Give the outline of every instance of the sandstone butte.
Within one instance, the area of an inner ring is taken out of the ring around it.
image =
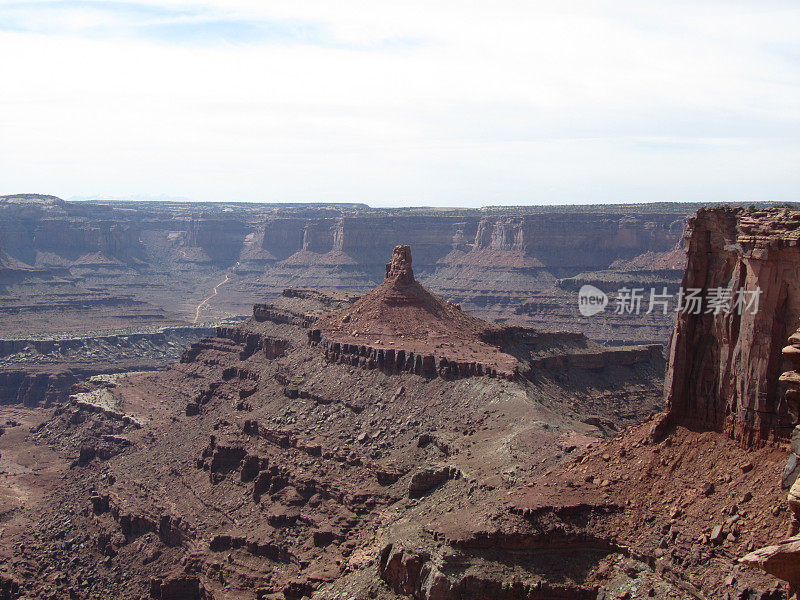
[[[398,245],[394,249],[382,284],[359,299],[352,307],[342,311],[323,315],[309,335],[310,341],[322,344],[329,359],[348,361],[368,367],[444,376],[487,375],[512,378],[516,372],[517,359],[501,351],[497,343],[509,329],[477,318],[463,311],[460,307],[432,293],[414,279],[411,251],[408,245]]]

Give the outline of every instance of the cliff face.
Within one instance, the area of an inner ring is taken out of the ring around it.
[[[655,426],[654,434],[664,424],[671,422],[703,431],[708,430],[725,433],[749,451],[776,440],[785,448],[791,437],[791,451],[780,481],[772,475],[770,481],[751,487],[768,506],[761,514],[779,515],[785,503],[773,500],[777,490],[790,488],[787,500],[790,514],[788,539],[768,530],[767,545],[740,558],[739,564],[759,568],[789,583],[789,596],[796,599],[800,586],[800,480],[798,476],[800,458],[800,340],[800,211],[785,209],[758,210],[712,209],[701,210],[689,223],[688,265],[683,280],[683,290],[699,289],[705,302],[702,311],[679,312],[672,339],[665,391],[669,418]],[[734,310],[714,310],[707,302],[721,290],[729,290]],[[741,293],[759,301],[739,311],[735,303]],[[753,470],[758,458],[743,465],[742,470]],[[720,524],[711,534],[718,539],[724,526]]]
[[[3,272],[9,269],[10,265],[10,260],[8,256],[2,251],[2,236],[0,236],[0,272]]]
[[[478,224],[473,250],[519,251],[537,259],[543,265],[575,274],[581,270],[607,268],[614,260],[629,259],[648,252],[668,252],[682,233],[685,220],[666,213],[645,214],[611,215],[588,211],[580,220],[569,214],[555,214],[531,216],[482,218]]]
[[[372,216],[329,218],[269,218],[265,225],[261,247],[279,260],[283,260],[300,251],[322,254],[342,252],[367,269],[373,277],[380,279],[380,256],[387,255],[398,242],[406,242],[415,248],[415,261],[426,271],[435,270],[444,264],[478,264],[486,261],[487,253],[496,252],[495,265],[507,262],[509,266],[545,266],[574,275],[582,270],[607,267],[616,260],[629,260],[648,252],[670,252],[683,231],[685,220],[682,213],[670,211],[628,215],[605,214],[600,210],[587,210],[577,214],[561,214],[556,211],[525,215],[482,217],[475,210],[456,215],[443,214]],[[519,264],[520,258],[527,259],[527,264]]]
[[[109,261],[130,262],[141,257],[143,249],[139,241],[140,231],[136,221],[123,214],[116,214],[104,207],[98,207],[76,206],[57,199],[0,200],[0,236],[4,241],[6,251],[13,257],[23,262],[34,266],[65,267],[75,263],[85,263],[92,254]]]
[[[36,262],[46,265],[54,260],[48,254],[72,261],[79,264],[84,261],[87,255],[97,254],[105,259],[127,262],[141,254],[139,242],[139,231],[136,226],[111,222],[76,223],[64,220],[43,220],[35,226],[32,243],[37,253]]]
[[[30,273],[34,270],[27,265],[11,257],[3,251],[2,242],[2,235],[0,235],[0,283],[5,283],[16,280],[25,275]]]
[[[750,211],[717,208],[700,210],[689,224],[688,262],[682,289],[698,288],[705,301],[700,314],[687,311],[679,313],[672,339],[665,392],[671,418],[676,422],[695,428],[724,432],[739,440],[747,447],[758,446],[771,439],[787,439],[795,422],[789,414],[780,375],[792,368],[780,352],[800,323],[800,287],[797,283],[800,272],[800,212],[781,209]],[[745,307],[741,312],[733,305],[731,311],[710,312],[709,299],[715,288],[729,289],[733,304],[740,295],[747,302],[758,296],[758,306]]]
[[[683,271],[682,256],[673,256],[688,215],[666,210],[655,211],[633,208],[625,215],[594,208],[572,210],[548,209],[528,213],[523,207],[489,211],[430,212],[418,214],[410,211],[375,211],[357,216],[310,218],[269,218],[264,226],[259,255],[274,257],[275,261],[242,263],[249,269],[265,269],[261,282],[276,289],[303,286],[361,293],[379,284],[383,277],[381,256],[386,256],[397,243],[409,243],[414,249],[417,277],[427,288],[485,318],[508,320],[521,325],[547,327],[554,318],[557,328],[585,331],[593,337],[614,342],[666,341],[672,321],[666,318],[632,325],[626,322],[602,325],[605,321],[580,322],[575,303],[576,290],[561,290],[559,279],[610,269],[615,289],[656,280],[675,288]]]
[[[119,305],[131,300],[151,306],[151,314],[171,313],[175,320],[216,318],[248,313],[251,306],[290,288],[315,288],[361,294],[380,284],[384,275],[384,259],[396,244],[407,243],[414,247],[415,272],[422,285],[484,318],[506,320],[518,325],[584,331],[593,338],[617,343],[666,341],[671,321],[663,317],[645,327],[629,318],[622,323],[579,319],[575,290],[560,287],[562,278],[609,271],[619,276],[613,286],[652,280],[651,273],[675,247],[693,205],[607,207],[520,207],[446,210],[428,209],[375,209],[361,205],[273,205],[122,202],[66,202],[49,196],[0,197],[0,239],[9,258],[47,271],[73,286],[76,307],[80,306],[81,287],[88,299],[98,293],[115,296]],[[22,303],[26,314],[45,304],[49,282],[30,280],[7,294],[25,302],[0,300],[0,319],[4,313],[11,319]],[[679,267],[659,270],[658,278],[675,286],[680,276]],[[38,310],[39,331],[60,327],[43,321],[44,312]],[[87,322],[83,314],[75,322]]]
[[[187,227],[187,234],[185,240],[186,246],[200,248],[208,256],[211,262],[223,265],[229,265],[236,261],[242,251],[243,242],[249,231],[247,223],[238,219],[228,219],[217,217],[212,218],[201,216],[200,218],[192,219]]]

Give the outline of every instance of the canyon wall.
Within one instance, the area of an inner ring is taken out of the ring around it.
[[[679,313],[671,344],[665,393],[671,420],[697,429],[726,432],[748,447],[758,446],[769,440],[788,438],[795,423],[789,412],[780,375],[792,367],[780,352],[800,323],[800,245],[800,212],[787,209],[751,210],[728,208],[700,209],[689,225],[688,262],[683,281],[683,289],[698,288],[704,301],[701,311],[686,310]],[[712,299],[720,288],[731,301],[730,311],[714,307]],[[751,305],[740,308],[735,304],[738,298]],[[756,296],[758,307],[752,305]]]
[[[693,211],[695,205],[633,205],[626,207],[514,207],[470,210],[402,209],[374,209],[358,205],[260,205],[122,202],[68,202],[45,196],[0,196],[0,239],[7,254],[30,265],[42,264],[49,252],[67,262],[87,253],[102,252],[125,263],[144,258],[154,260],[181,248],[201,248],[218,266],[232,266],[246,250],[268,262],[282,262],[299,253],[306,253],[305,259],[295,258],[294,264],[357,264],[373,278],[382,279],[382,259],[400,240],[413,246],[419,271],[434,271],[442,266],[455,264],[520,267],[546,267],[566,275],[609,267],[614,261],[631,260],[642,254],[672,251],[683,232],[686,217]],[[324,259],[317,255],[340,254],[347,257]]]
[[[22,196],[0,201],[0,237],[3,241],[5,251],[11,256],[27,264],[35,266],[64,267],[85,261],[88,255],[100,254],[107,260],[131,261],[141,256],[140,233],[136,219],[122,216],[109,207],[97,206],[84,206],[79,203],[68,203],[55,197],[43,196]]]
[[[658,280],[676,286],[683,268],[683,255],[675,252],[687,218],[697,206],[685,204],[567,207],[520,207],[469,209],[377,209],[355,204],[328,205],[144,202],[67,202],[49,195],[0,196],[0,236],[5,262],[33,267],[22,281],[0,291],[0,333],[82,328],[91,322],[95,329],[143,324],[175,324],[247,314],[253,304],[275,297],[288,288],[315,288],[362,294],[382,281],[385,258],[398,243],[413,246],[418,279],[433,291],[481,316],[529,326],[586,332],[589,337],[611,343],[665,343],[671,323],[670,318],[637,321],[624,316],[587,322],[578,315],[573,277],[583,277],[617,286]],[[63,308],[57,317],[49,308],[54,302]]]
[[[632,207],[630,214],[606,213],[603,208],[591,207],[563,213],[558,211],[524,214],[525,209],[506,209],[493,216],[482,216],[480,211],[460,211],[457,215],[432,210],[419,214],[409,210],[375,210],[370,214],[337,218],[279,218],[266,220],[261,247],[278,260],[284,260],[299,252],[308,252],[307,263],[324,262],[318,255],[341,253],[360,266],[373,278],[381,279],[383,265],[380,257],[388,254],[397,243],[403,242],[413,247],[418,270],[430,272],[451,265],[524,268],[547,267],[559,274],[573,275],[582,271],[608,267],[616,260],[629,260],[648,252],[670,252],[680,238],[685,224],[686,208],[680,207],[651,212],[641,207]]]
[[[180,357],[185,347],[214,332],[212,328],[197,326],[144,328],[134,332],[127,331],[90,336],[41,336],[29,338],[0,339],[0,404],[23,404],[29,406],[48,405],[67,400],[73,385],[94,375],[131,371],[148,371],[161,368]]]

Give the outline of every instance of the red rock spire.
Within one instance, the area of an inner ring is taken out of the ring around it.
[[[406,245],[396,245],[393,251],[392,257],[390,262],[386,264],[386,281],[394,280],[403,283],[410,283],[414,281],[414,277],[412,267],[412,259],[410,246]]]

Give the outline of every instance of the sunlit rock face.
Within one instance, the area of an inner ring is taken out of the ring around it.
[[[700,310],[679,311],[671,345],[665,396],[674,421],[694,427],[726,432],[748,447],[756,447],[770,440],[788,438],[794,425],[785,396],[786,386],[781,380],[781,374],[794,368],[782,351],[791,334],[797,329],[800,318],[800,229],[800,212],[781,209],[750,211],[742,209],[716,208],[700,210],[689,226],[688,262],[683,281],[683,290],[700,289],[705,303]],[[730,299],[729,306],[715,307],[710,299],[723,293]]]

